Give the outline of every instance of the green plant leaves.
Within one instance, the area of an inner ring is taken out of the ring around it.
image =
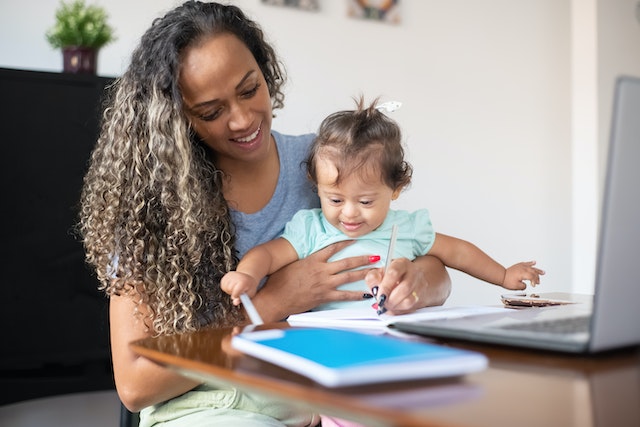
[[[77,0],[70,4],[62,2],[60,7],[56,12],[56,24],[46,32],[46,37],[49,43],[55,48],[61,48],[69,46],[81,46],[99,49],[103,46],[115,40],[114,30],[107,22],[108,16],[105,10],[98,6],[85,4],[84,0]]]

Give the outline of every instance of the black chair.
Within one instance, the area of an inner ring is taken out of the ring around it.
[[[139,423],[139,413],[135,413],[130,411],[121,403],[120,420],[120,427],[138,427]]]

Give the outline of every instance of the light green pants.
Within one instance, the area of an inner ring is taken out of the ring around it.
[[[190,391],[166,402],[143,409],[140,414],[140,427],[195,427],[226,426],[259,427],[257,426],[291,427],[316,426],[320,421],[320,416],[310,411],[306,411],[286,404],[281,401],[270,399],[259,395],[243,393],[235,389],[223,389],[202,385]]]

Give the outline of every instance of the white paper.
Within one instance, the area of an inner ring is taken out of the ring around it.
[[[384,330],[391,322],[398,321],[432,320],[458,318],[476,315],[503,312],[512,310],[499,306],[438,306],[423,308],[409,314],[392,316],[388,314],[378,315],[374,309],[367,307],[350,308],[309,312],[292,315],[286,320],[292,326],[342,327],[347,328],[377,330]]]

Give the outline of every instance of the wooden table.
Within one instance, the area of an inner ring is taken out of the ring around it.
[[[488,370],[459,378],[440,380],[425,380],[333,389],[323,387],[306,378],[268,363],[239,353],[230,346],[233,329],[206,329],[196,333],[146,339],[130,344],[136,353],[188,376],[216,385],[231,385],[249,392],[281,397],[283,401],[309,408],[323,413],[358,421],[368,426],[520,426],[603,427],[640,426],[640,347],[591,356],[571,355],[479,345],[450,341],[444,344],[478,351],[487,355],[490,361]],[[260,326],[260,328],[289,327],[286,323]]]

